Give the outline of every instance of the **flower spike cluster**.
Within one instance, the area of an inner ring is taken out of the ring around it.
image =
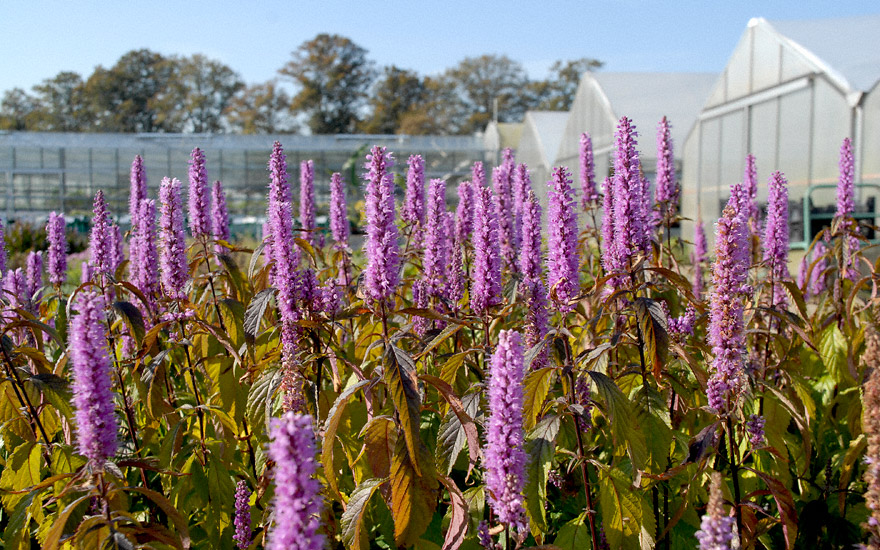
[[[672,139],[670,131],[670,125],[665,115],[659,124],[657,138],[657,153],[655,195],[656,208],[653,221],[655,227],[660,225],[666,220],[670,220],[677,214],[680,191],[676,181],[675,168]]]
[[[64,215],[53,212],[49,216],[46,230],[49,246],[47,259],[48,263],[49,281],[54,285],[63,285],[66,280],[67,274],[67,256],[66,225]]]
[[[367,254],[367,265],[365,275],[366,290],[371,301],[378,303],[391,300],[400,282],[400,264],[397,227],[395,223],[395,205],[393,187],[393,175],[390,170],[393,165],[393,156],[383,147],[375,146],[367,156],[367,163],[365,167],[369,172],[363,176],[366,182]]]
[[[473,183],[469,181],[464,181],[459,184],[457,189],[458,199],[458,203],[455,216],[455,238],[457,242],[463,243],[469,240],[472,234],[473,227],[474,189]]]
[[[757,235],[759,231],[760,215],[760,210],[757,200],[757,175],[756,160],[753,154],[748,154],[745,160],[746,163],[744,171],[743,187],[745,194],[746,205],[744,212],[750,232]]]
[[[492,180],[496,201],[496,217],[498,221],[499,230],[500,250],[505,267],[511,272],[515,273],[517,269],[517,255],[519,247],[519,236],[517,232],[516,211],[514,183],[515,162],[510,148],[504,150],[502,164],[492,170]]]
[[[587,133],[582,133],[580,137],[579,148],[580,173],[581,191],[582,191],[581,204],[583,210],[588,210],[598,201],[599,197],[596,187],[594,157],[591,136]]]
[[[487,187],[475,185],[474,190],[475,197],[474,212],[474,225],[472,239],[474,254],[474,259],[471,276],[470,302],[471,308],[476,315],[481,316],[485,315],[490,307],[497,305],[501,302],[501,261],[496,210],[491,190]]]
[[[90,263],[96,272],[102,274],[111,274],[113,270],[111,265],[114,252],[111,233],[112,229],[103,190],[98,190],[94,199],[92,225],[89,242]]]
[[[491,372],[488,391],[489,415],[487,430],[487,445],[484,453],[486,472],[486,485],[489,503],[498,521],[521,531],[527,528],[525,516],[523,490],[525,482],[525,468],[527,461],[524,445],[523,412],[523,385],[524,375],[523,352],[520,333],[510,330],[501,330],[498,345],[491,359]]]
[[[211,195],[211,212],[213,235],[214,240],[223,240],[228,242],[230,240],[229,217],[225,196],[221,181],[217,180],[213,183]],[[214,251],[218,254],[222,254],[228,251],[225,246],[217,244]]]
[[[707,254],[707,244],[703,220],[698,218],[694,225],[694,247],[691,260],[694,270],[694,278],[692,287],[694,296],[699,300],[702,300],[704,287],[703,268],[708,259]]]
[[[417,230],[422,227],[425,222],[425,161],[421,155],[411,155],[407,161],[408,167],[407,173],[405,201],[401,213],[401,219],[409,226],[416,245],[420,244],[421,232]]]
[[[843,217],[851,216],[855,210],[854,203],[854,158],[852,144],[850,138],[845,138],[842,143],[840,152],[839,169],[840,174],[837,189],[837,205],[836,216]]]
[[[764,249],[764,261],[774,282],[772,305],[778,308],[785,309],[788,303],[787,294],[781,282],[789,279],[788,264],[789,239],[788,214],[788,194],[787,183],[782,173],[777,171],[771,175],[769,183],[767,214],[764,236],[762,242]]]
[[[137,218],[140,201],[147,198],[147,181],[143,158],[139,155],[136,155],[132,163],[130,177],[129,213],[132,221]]]
[[[166,177],[161,181],[160,192],[160,198],[161,210],[159,232],[160,251],[159,262],[161,277],[161,282],[164,294],[171,299],[180,300],[187,298],[184,289],[189,279],[189,275],[187,259],[183,209],[181,195],[181,181]]]
[[[301,161],[300,168],[300,199],[299,210],[300,222],[303,232],[302,238],[310,243],[314,246],[317,245],[318,239],[315,232],[316,226],[316,212],[314,192],[314,164],[312,160]]]
[[[446,182],[441,179],[431,179],[429,187],[426,217],[424,223],[423,248],[423,274],[427,292],[431,297],[443,296],[445,273],[448,267],[450,254],[449,245],[449,237],[446,233]]]
[[[252,534],[251,527],[250,507],[249,500],[251,493],[245,480],[240,480],[236,486],[234,524],[235,531],[233,539],[236,543],[239,550],[244,550],[248,548],[250,544]]]
[[[578,247],[577,213],[575,207],[574,192],[569,172],[565,167],[555,167],[552,172],[549,194],[548,219],[548,253],[547,257],[548,273],[548,285],[557,307],[564,313],[572,311],[574,306],[571,302],[578,295],[580,286],[579,279],[580,261]]]
[[[104,309],[106,305],[102,294],[88,290],[79,294],[76,303],[77,313],[72,317],[70,325],[70,355],[73,367],[73,403],[76,410],[77,440],[79,452],[98,467],[103,467],[104,462],[115,455],[117,447],[117,424],[114,413],[110,362],[107,347],[107,339]]]
[[[332,237],[338,247],[344,248],[348,246],[348,242],[350,231],[350,226],[347,211],[347,203],[345,187],[345,182],[340,173],[336,172],[331,175],[330,186],[330,207],[329,222]]]
[[[711,478],[707,510],[701,521],[701,530],[696,533],[700,550],[732,550],[734,541],[736,525],[735,518],[725,514],[723,504],[723,497],[721,487],[721,473],[713,472]]]
[[[315,479],[317,469],[315,437],[311,417],[287,412],[283,417],[271,420],[268,455],[275,463],[274,480],[275,484],[274,513],[274,526],[269,533],[268,550],[288,550],[294,548],[301,550],[323,550],[326,538],[319,532],[322,503],[320,483]]]
[[[207,237],[212,236],[211,219],[211,200],[204,152],[197,147],[192,151],[189,172],[189,195],[188,199],[189,217],[189,224],[191,233],[194,238]]]

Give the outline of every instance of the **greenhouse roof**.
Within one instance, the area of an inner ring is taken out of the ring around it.
[[[546,159],[548,164],[552,164],[556,159],[560,144],[563,138],[566,125],[569,115],[568,111],[528,111],[525,116],[524,121],[526,126],[532,128],[541,150],[540,151],[542,158]]]
[[[423,136],[389,135],[265,135],[197,134],[164,134],[160,133],[140,134],[36,132],[10,132],[0,131],[0,146],[134,149],[165,148],[192,148],[198,146],[206,149],[253,150],[271,150],[274,140],[280,141],[286,151],[349,151],[364,145],[386,145],[392,152],[396,147],[426,152],[456,150],[484,150],[484,145],[480,136]]]
[[[796,49],[800,48],[802,53],[826,72],[840,80],[843,85],[853,91],[869,92],[880,80],[880,15],[811,20],[767,21],[762,18],[757,18],[750,21],[750,25],[765,25],[793,43]]]
[[[616,119],[626,116],[637,123],[644,141],[646,136],[653,136],[657,125],[664,115],[670,120],[673,142],[683,144],[688,133],[719,75],[712,73],[664,73],[620,72],[616,73],[595,72],[590,74],[596,81],[608,99]],[[646,150],[650,149],[647,143],[641,147]],[[645,129],[644,124],[652,125]]]

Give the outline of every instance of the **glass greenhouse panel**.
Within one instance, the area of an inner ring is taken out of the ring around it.
[[[753,40],[752,45],[753,51],[752,56],[751,89],[752,93],[772,87],[779,83],[780,67],[780,42],[776,37],[763,30],[755,29],[752,33]]]

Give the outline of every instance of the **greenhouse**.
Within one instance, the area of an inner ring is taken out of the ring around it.
[[[171,176],[186,182],[191,151],[196,146],[206,151],[208,178],[221,180],[227,192],[227,199],[234,224],[253,224],[266,213],[267,163],[273,141],[280,140],[285,148],[291,181],[297,181],[299,161],[310,159],[315,163],[317,203],[320,212],[329,200],[329,175],[340,170],[350,185],[359,185],[365,156],[369,147],[376,144],[388,147],[396,159],[395,173],[403,174],[409,154],[422,154],[426,160],[426,177],[456,180],[469,175],[472,164],[478,160],[493,161],[480,136],[339,135],[317,136],[287,135],[278,136],[256,135],[47,133],[31,132],[0,132],[0,207],[6,219],[43,220],[51,210],[64,211],[69,217],[89,214],[95,192],[103,188],[112,212],[120,216],[120,223],[126,225],[131,161],[138,154],[144,158],[151,194],[155,193],[163,176]]]
[[[760,202],[766,201],[768,177],[775,170],[783,171],[790,185],[791,236],[792,246],[804,248],[833,215],[840,149],[843,138],[851,137],[856,161],[857,217],[874,222],[880,175],[880,119],[880,16],[861,16],[857,18],[770,22],[761,18],[752,19],[705,102],[697,122],[684,142],[683,213],[687,218],[716,219],[732,184],[742,180],[746,154],[754,154],[757,162]],[[811,231],[803,232],[805,217]]]
[[[556,156],[568,116],[568,112],[554,111],[528,111],[524,116],[522,133],[516,153],[516,163],[524,163],[529,167],[531,178],[536,194],[543,199],[546,195],[547,184]]]
[[[597,179],[601,180],[611,172],[614,135],[618,120],[625,115],[633,121],[640,135],[640,155],[646,176],[652,181],[656,162],[656,126],[665,115],[670,122],[676,160],[680,171],[681,150],[684,139],[696,119],[717,75],[705,73],[598,73],[587,72],[582,77],[569,114],[555,164],[569,166],[576,182],[579,177],[579,145],[581,132],[590,133],[593,144]]]

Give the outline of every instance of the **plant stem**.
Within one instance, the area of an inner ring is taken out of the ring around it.
[[[739,468],[737,462],[734,437],[732,420],[728,416],[727,422],[729,462],[734,491],[734,503],[739,540],[742,541],[743,526],[742,521],[742,516],[740,506],[741,495],[738,472]]]
[[[198,418],[200,431],[200,442],[204,461],[207,453],[205,439],[204,414],[202,408],[193,366],[189,351],[189,346],[184,344],[183,348],[185,353],[190,380],[193,388],[194,397],[196,401]],[[181,338],[185,333],[185,325],[182,319],[179,323],[181,331]]]
[[[213,273],[210,262],[208,260],[209,253],[207,247],[207,242],[206,237],[202,237],[201,240],[205,254],[204,259],[207,271],[208,279],[213,301],[215,312],[217,316],[220,328],[223,333],[226,333],[226,330],[218,303],[213,280]]]
[[[13,388],[21,404],[26,406],[31,416],[33,423],[31,426],[36,441],[37,437],[34,424],[37,426],[46,444],[44,451],[47,465],[51,467],[50,440],[39,418],[38,414],[29,397],[4,345],[0,343],[8,374],[14,379]]]

